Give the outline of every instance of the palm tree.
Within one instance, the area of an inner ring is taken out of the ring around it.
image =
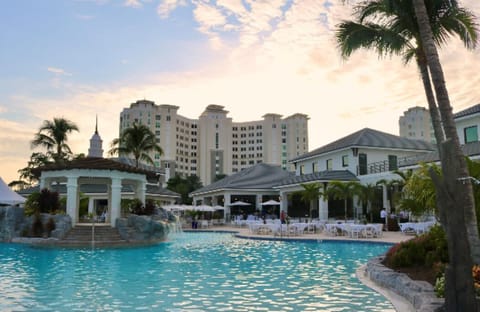
[[[358,182],[353,181],[347,182],[335,181],[331,181],[328,185],[327,194],[335,199],[344,200],[344,204],[345,220],[347,220],[347,215],[348,199],[352,198],[355,195],[357,195],[358,189]]]
[[[377,186],[373,184],[358,184],[357,186],[357,190],[356,192],[359,197],[362,204],[362,208],[366,208],[364,212],[370,212],[370,222],[373,222],[372,215],[372,204],[375,200],[377,195]]]
[[[67,143],[68,134],[74,131],[79,131],[78,126],[74,123],[64,118],[54,118],[53,121],[45,120],[39,130],[35,135],[31,143],[32,148],[40,146],[45,147],[51,155],[55,162],[59,162],[68,158],[68,156],[72,154],[71,150]]]
[[[146,125],[135,123],[131,127],[124,129],[119,138],[114,139],[111,144],[111,148],[109,151],[109,155],[127,155],[132,154],[135,160],[135,166],[138,167],[140,159],[154,166],[155,164],[149,153],[151,152],[155,152],[161,155],[163,152],[162,148],[157,144],[155,134]]]
[[[459,7],[456,0],[379,0],[365,2],[357,7],[358,24],[366,27],[357,32],[342,25],[337,33],[337,40],[344,56],[359,48],[372,48],[378,51],[380,55],[393,54],[403,54],[406,61],[414,55],[420,70],[429,107],[442,166],[443,178],[430,170],[435,186],[440,219],[447,235],[450,265],[447,269],[446,278],[446,311],[476,311],[476,304],[473,283],[471,276],[472,263],[480,263],[480,243],[473,201],[472,187],[469,179],[462,185],[457,179],[469,176],[460,146],[443,73],[436,48],[436,44],[444,44],[449,34],[457,34],[468,48],[475,47],[478,33],[473,14]],[[376,19],[372,22],[366,20],[371,17]],[[435,89],[435,96],[432,90],[432,81]],[[464,257],[465,253],[472,257]],[[413,41],[417,46],[410,45]],[[417,29],[415,33],[409,31]]]
[[[418,24],[415,17],[415,10],[411,0],[376,0],[363,2],[354,9],[357,20],[344,22],[338,25],[336,37],[343,57],[348,58],[356,49],[365,48],[376,50],[381,57],[394,54],[401,55],[406,65],[414,58],[419,69],[432,119],[436,140],[441,143],[444,139],[444,135],[437,106],[431,84],[427,61],[423,46]],[[456,1],[436,0],[427,1],[429,15],[432,16],[430,23],[433,30],[433,39],[436,45],[445,44],[449,35],[455,34],[463,41],[466,47],[471,49],[475,48],[477,39],[477,31],[472,12],[456,6]]]
[[[310,219],[312,217],[312,213],[315,207],[315,203],[319,198],[323,196],[323,194],[321,191],[322,187],[320,183],[311,183],[307,184],[302,184],[300,185],[304,188],[301,192],[301,199],[306,202],[308,202],[310,206],[309,209],[309,215]]]
[[[447,311],[477,311],[477,303],[475,295],[475,290],[471,276],[472,264],[479,263],[479,257],[480,247],[473,198],[473,192],[470,180],[462,180],[462,184],[457,180],[468,176],[467,165],[462,152],[457,135],[449,98],[442,69],[434,41],[428,13],[424,0],[413,0],[413,2],[429,70],[431,74],[440,113],[442,125],[445,131],[446,141],[437,143],[439,148],[443,175],[443,179],[432,171],[430,173],[434,182],[437,194],[437,201],[441,220],[444,225],[447,238],[449,254],[449,265],[446,269],[445,307]],[[456,5],[457,1],[452,0],[451,2]],[[468,253],[472,257],[464,257]]]

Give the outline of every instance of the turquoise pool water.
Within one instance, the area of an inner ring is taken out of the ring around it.
[[[119,249],[43,249],[14,244],[0,244],[0,311],[356,311],[393,311],[392,305],[383,297],[361,284],[355,277],[355,269],[369,258],[385,252],[389,245],[339,242],[298,242],[268,241],[239,239],[227,234],[197,232],[172,235],[170,242],[143,248]]]

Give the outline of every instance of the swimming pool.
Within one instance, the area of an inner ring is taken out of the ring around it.
[[[385,252],[389,245],[346,242],[297,242],[249,240],[236,238],[231,234],[198,232],[173,234],[170,242],[148,247],[124,249],[44,249],[14,244],[0,244],[0,311],[383,311],[394,311],[392,305],[383,297],[360,283],[355,276],[355,270],[368,259]]]

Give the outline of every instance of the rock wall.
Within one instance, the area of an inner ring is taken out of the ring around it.
[[[11,206],[0,206],[0,242],[9,242],[15,237],[21,236],[22,231],[23,231],[25,216],[23,208]]]
[[[24,212],[24,208],[18,207],[7,206],[5,207],[0,207],[0,242],[11,242],[13,238],[24,237],[29,237],[33,236],[32,230],[32,226],[35,221],[35,216],[25,216]],[[39,236],[46,237],[50,237],[62,239],[72,227],[71,218],[67,215],[58,214],[54,215],[46,214],[40,214],[40,218],[42,225],[42,232]]]
[[[444,299],[436,297],[433,286],[427,282],[423,281],[415,281],[410,279],[406,274],[397,272],[387,267],[382,264],[383,257],[377,257],[368,261],[366,268],[366,273],[369,278],[377,284],[394,292],[408,300],[418,312],[431,312],[438,311],[443,305]]]
[[[164,241],[173,228],[173,224],[167,220],[153,216],[135,215],[131,214],[126,218],[119,218],[116,222],[116,226],[122,239],[133,242],[138,241]]]

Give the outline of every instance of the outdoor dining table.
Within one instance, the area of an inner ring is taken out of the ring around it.
[[[437,222],[433,221],[429,221],[427,222],[411,222],[399,223],[400,230],[404,233],[413,232],[418,235],[429,231],[429,229]]]

